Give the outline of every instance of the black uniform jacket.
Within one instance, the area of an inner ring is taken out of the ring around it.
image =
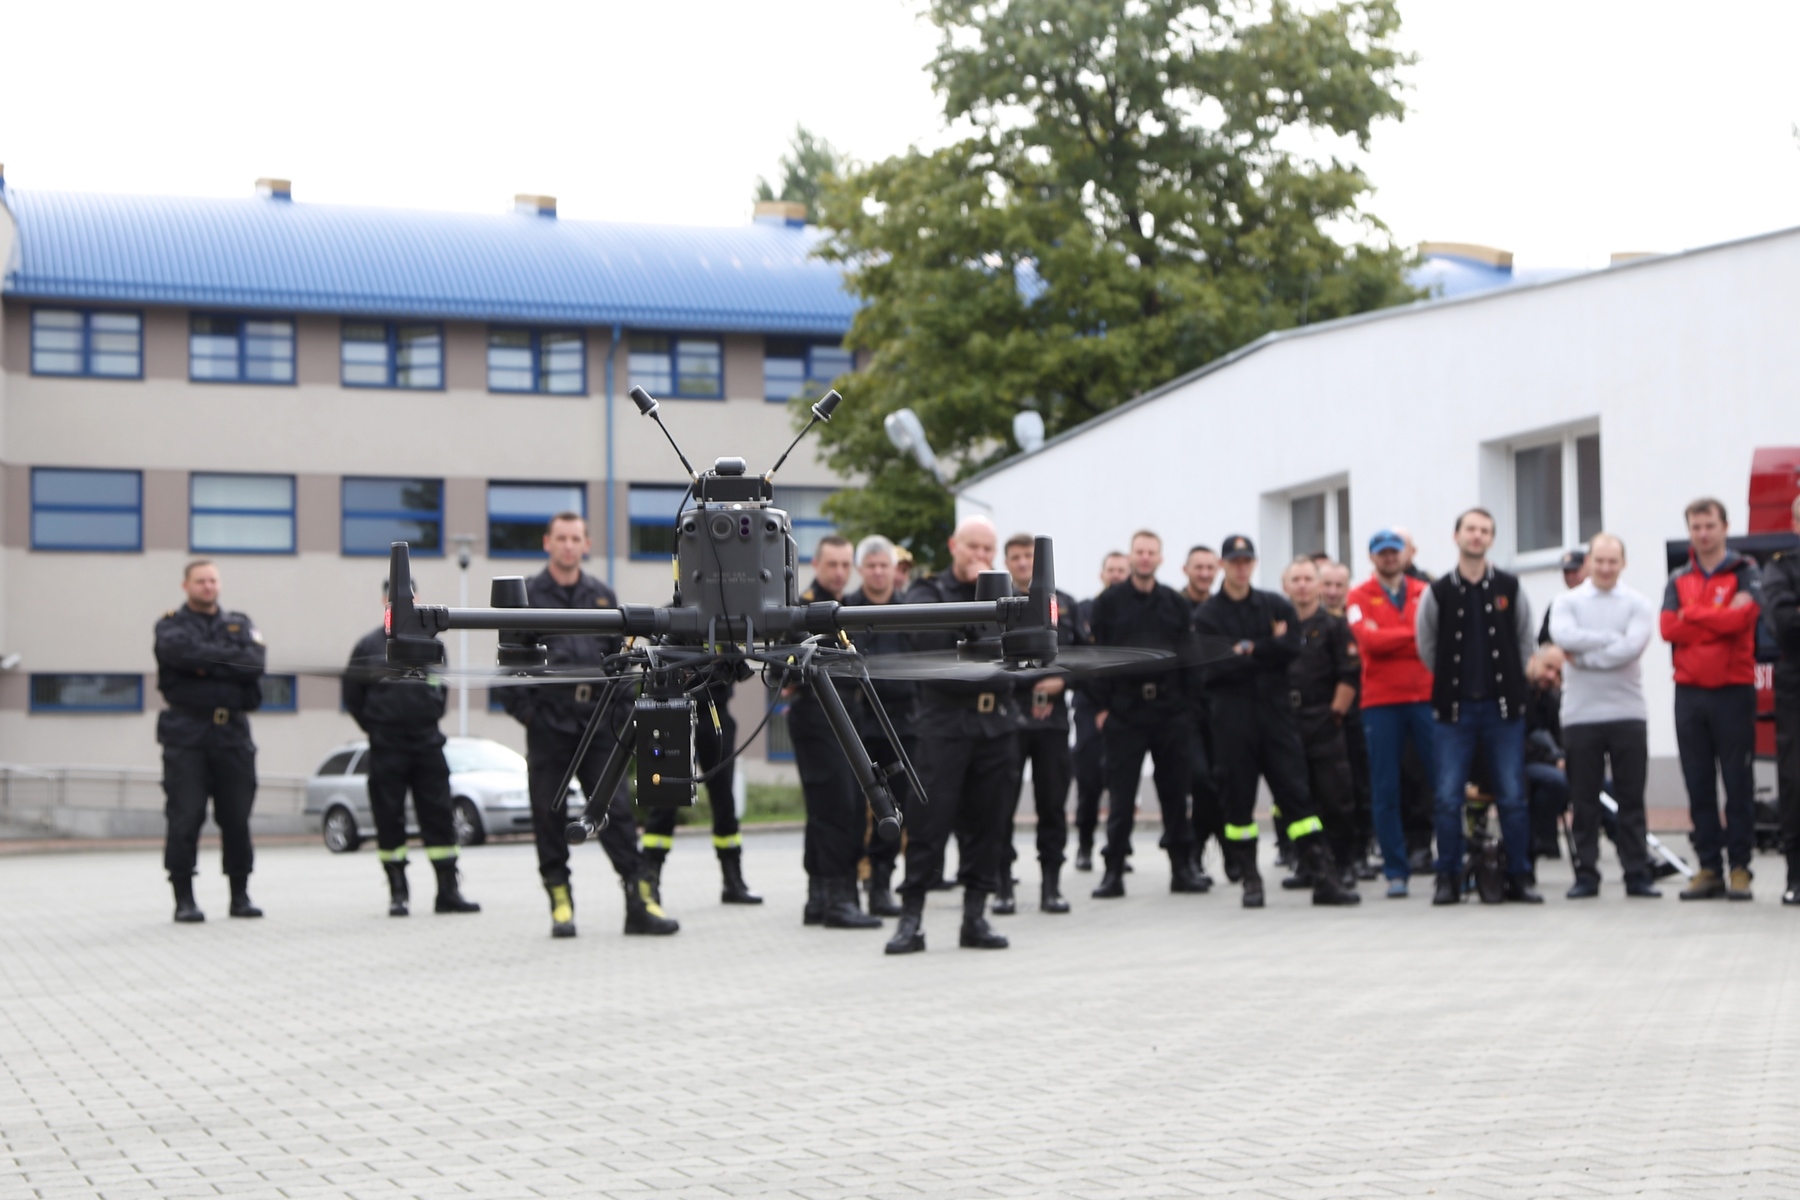
[[[504,710],[524,724],[566,734],[581,733],[606,685],[594,683],[521,686],[499,689]],[[585,572],[571,589],[558,584],[546,569],[527,580],[528,607],[570,609],[617,608],[617,598],[608,586]],[[547,663],[553,667],[594,667],[597,675],[605,657],[618,651],[623,643],[619,636],[556,634],[539,637],[548,650]],[[616,702],[609,723],[615,733],[624,726],[628,705]]]
[[[1277,702],[1282,708],[1291,708],[1288,670],[1300,651],[1300,622],[1290,602],[1277,594],[1253,588],[1243,600],[1234,600],[1222,590],[1194,611],[1194,628],[1199,634],[1252,643],[1253,652],[1211,664],[1207,670],[1208,687],[1215,702],[1255,699]],[[1276,633],[1276,625],[1285,625],[1283,632]]]
[[[372,749],[414,750],[442,746],[446,740],[438,725],[447,709],[447,690],[441,682],[391,677],[385,673],[386,631],[379,627],[363,637],[355,646],[341,686],[342,705],[368,736]]]
[[[1035,680],[1026,680],[1018,684],[1018,702],[1021,708],[1022,728],[1028,731],[1051,729],[1067,731],[1069,724],[1068,702],[1069,692],[1068,686],[1054,695],[1048,715],[1041,720],[1033,717],[1032,695],[1040,683]],[[1081,617],[1078,604],[1067,593],[1056,591],[1058,647],[1091,645],[1091,635]]]
[[[1782,550],[1772,555],[1763,571],[1763,618],[1768,624],[1779,652],[1775,675],[1778,694],[1784,699],[1800,700],[1800,550]]]
[[[1190,649],[1190,606],[1180,593],[1158,582],[1149,593],[1140,592],[1129,578],[1111,586],[1092,601],[1091,634],[1095,645],[1154,649],[1181,653]],[[1190,668],[1173,667],[1152,672],[1101,676],[1087,682],[1088,689],[1109,720],[1141,711],[1146,716],[1175,709],[1188,713],[1198,690]]]
[[[252,744],[246,713],[261,707],[261,682],[267,655],[260,635],[245,613],[221,611],[204,615],[185,605],[163,615],[155,627],[155,654],[158,665],[158,687],[169,707],[158,718],[158,741],[167,747],[248,747]]]
[[[918,685],[911,680],[877,679],[873,681],[878,699],[898,733],[906,737],[910,732],[912,711],[917,699]],[[852,635],[852,640],[862,654],[868,656],[900,654],[911,650],[910,635],[891,631],[871,631]],[[850,710],[862,737],[866,739],[883,739],[885,734],[857,688]],[[876,604],[859,588],[842,599],[846,607]],[[900,603],[901,596],[897,588],[886,603]]]
[[[940,736],[991,738],[1010,737],[1020,729],[1021,717],[1014,694],[1015,682],[1002,678],[979,682],[955,680],[921,682],[913,729],[921,741]],[[951,570],[919,580],[905,595],[906,604],[969,603],[975,600],[975,583],[962,583]],[[934,631],[909,634],[913,650],[939,651],[955,649],[959,636],[954,631]]]
[[[810,685],[800,682],[790,708],[788,719],[790,729],[821,734],[831,734],[831,728],[824,710],[814,695]],[[802,605],[840,599],[821,585],[816,578],[797,598]],[[856,697],[860,686],[845,677],[839,677],[833,682],[853,718],[856,714]],[[796,641],[805,639],[795,636]]]
[[[1339,683],[1356,688],[1360,683],[1361,661],[1357,645],[1346,621],[1331,614],[1321,607],[1310,617],[1300,621],[1298,628],[1299,652],[1289,669],[1290,699],[1296,711],[1313,710],[1330,707]]]

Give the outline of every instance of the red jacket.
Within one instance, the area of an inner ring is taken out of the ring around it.
[[[1420,658],[1417,649],[1415,626],[1419,604],[1429,585],[1409,576],[1403,578],[1406,586],[1404,608],[1397,611],[1378,577],[1373,576],[1347,594],[1346,617],[1355,636],[1363,659],[1361,703],[1363,707],[1431,702],[1433,675]]]
[[[1662,637],[1672,644],[1675,682],[1680,685],[1716,688],[1755,684],[1755,632],[1761,609],[1760,571],[1751,560],[1731,551],[1710,576],[1702,573],[1691,551],[1689,563],[1672,574],[1666,586],[1660,624]],[[1734,606],[1734,598],[1743,593],[1750,602]]]

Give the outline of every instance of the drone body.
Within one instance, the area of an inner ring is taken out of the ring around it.
[[[854,678],[893,747],[902,744],[871,683],[866,663],[848,634],[865,631],[958,631],[960,660],[990,671],[1043,670],[1057,659],[1051,539],[1036,538],[1033,578],[1027,596],[1013,596],[1005,572],[984,572],[974,602],[844,607],[834,601],[801,604],[798,597],[798,550],[788,513],[773,504],[773,478],[787,454],[765,475],[751,475],[740,458],[721,458],[706,473],[695,472],[669,437],[693,481],[677,519],[676,592],[670,606],[623,605],[617,609],[528,609],[521,577],[496,577],[489,609],[414,605],[407,544],[391,545],[387,655],[390,665],[417,672],[445,662],[437,634],[450,629],[498,629],[500,667],[527,676],[544,667],[548,653],[537,637],[550,633],[624,636],[630,640],[593,681],[604,689],[568,773],[569,777],[615,706],[629,702],[631,714],[608,759],[596,794],[610,795],[635,757],[638,801],[650,805],[689,805],[706,776],[695,771],[694,735],[699,699],[716,683],[735,681],[760,668],[769,687],[811,686],[874,813],[883,837],[897,839],[901,825],[887,780],[904,771],[922,802],[928,799],[904,753],[886,767],[871,762],[832,677]],[[814,423],[827,419],[842,397],[832,390],[813,407]],[[637,387],[630,393],[643,414],[661,422],[655,401]],[[568,826],[571,842],[596,833],[592,817]],[[568,777],[553,795],[567,794]]]

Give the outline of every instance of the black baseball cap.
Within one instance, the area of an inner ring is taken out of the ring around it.
[[[1585,565],[1586,559],[1586,552],[1579,549],[1566,551],[1561,559],[1561,570],[1565,573],[1581,570]]]
[[[1253,543],[1248,537],[1241,535],[1231,535],[1224,540],[1219,556],[1226,561],[1245,559],[1253,559],[1257,557]]]

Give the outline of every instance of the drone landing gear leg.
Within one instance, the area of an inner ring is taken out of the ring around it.
[[[863,792],[875,814],[877,834],[888,842],[898,840],[902,822],[885,782],[865,749],[830,675],[820,664],[807,667],[807,680],[826,715],[835,736]],[[884,727],[890,729],[882,713]],[[898,749],[897,736],[893,742]]]

